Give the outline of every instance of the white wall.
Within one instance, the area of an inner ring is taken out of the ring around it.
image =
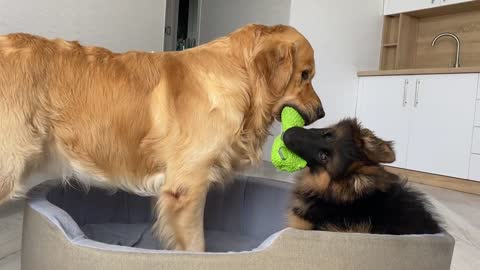
[[[288,24],[289,21],[290,7],[291,0],[202,0],[201,8],[200,35],[200,43],[204,43],[216,38],[223,36],[244,25],[250,23],[256,23],[269,25],[278,24]]]
[[[291,0],[224,0],[202,0],[200,22],[200,43],[204,43],[216,38],[223,36],[244,25],[250,23],[256,23],[268,25],[281,24],[289,24]],[[263,160],[270,160],[271,146],[274,138],[270,135],[264,147]],[[281,129],[278,123],[275,123],[270,132],[275,136],[279,133]]]
[[[158,51],[163,50],[163,41],[165,14],[165,0],[13,0],[0,0],[0,34],[16,32],[25,32],[53,38],[59,37],[70,40],[78,40],[84,44],[101,46],[120,52],[129,50]]]
[[[358,82],[356,71],[378,69],[381,40],[383,5],[383,0],[339,0],[335,1],[329,0],[292,0],[291,4],[289,24],[296,28],[309,40],[315,51],[316,75],[313,81],[314,88],[322,101],[326,112],[326,116],[309,127],[323,127],[348,116],[355,116]],[[282,132],[277,122],[271,130],[273,136],[269,137],[264,147],[263,160],[270,160],[270,155],[273,138]]]
[[[313,82],[314,86],[324,105],[326,117],[311,126],[316,127],[321,127],[337,121],[345,116],[355,116],[356,100],[358,85],[356,71],[378,69],[380,52],[383,8],[383,0],[339,0],[335,1],[327,0],[292,0],[290,19],[290,24],[298,29],[311,43],[315,50],[316,70],[316,75]]]

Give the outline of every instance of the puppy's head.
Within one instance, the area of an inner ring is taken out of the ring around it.
[[[244,28],[249,31],[253,31],[255,36],[254,48],[250,60],[250,75],[254,79],[255,91],[262,91],[268,102],[272,106],[271,111],[271,116],[279,120],[282,109],[287,105],[296,108],[302,115],[308,125],[309,124],[325,116],[322,104],[312,85],[312,79],[315,74],[315,69],[314,52],[312,47],[305,37],[292,27],[280,25],[270,27],[259,25],[251,25]]]
[[[395,161],[395,154],[391,142],[385,141],[377,137],[373,132],[368,129],[361,127],[355,119],[346,119],[329,128],[317,129],[291,128],[284,133],[283,138],[287,147],[294,152],[306,160],[311,170],[309,173],[313,175],[321,175],[325,178],[321,181],[328,181],[327,185],[333,185],[337,187],[337,191],[341,191],[343,196],[349,197],[355,197],[355,193],[362,193],[366,189],[377,188],[381,189],[384,184],[384,180],[389,180],[391,177],[383,168],[379,163],[390,163]],[[327,186],[325,182],[322,186]]]

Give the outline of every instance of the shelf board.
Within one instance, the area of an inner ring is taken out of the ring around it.
[[[382,45],[385,47],[394,47],[398,45],[399,44],[395,42],[393,43],[388,43]]]

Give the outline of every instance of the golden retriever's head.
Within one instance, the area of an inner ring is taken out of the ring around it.
[[[271,105],[271,116],[279,120],[282,109],[287,105],[296,108],[302,115],[307,125],[325,116],[322,104],[312,85],[312,79],[315,74],[315,69],[314,52],[312,47],[305,37],[292,27],[280,25],[270,27],[259,25],[248,25],[244,31],[253,31],[255,38],[253,51],[250,57],[250,70],[251,76],[255,81],[255,91],[261,91]]]

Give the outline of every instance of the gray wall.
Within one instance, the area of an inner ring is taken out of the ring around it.
[[[274,24],[289,24],[290,4],[292,0],[206,0],[202,0],[200,28],[200,43],[205,43],[216,38],[223,36],[244,25],[250,23],[255,23],[271,25]]]
[[[71,40],[79,40],[81,43],[106,47],[112,50],[120,52],[130,50],[158,51],[163,49],[163,39],[165,15],[165,0],[0,0],[0,34],[15,32],[25,32],[53,38],[58,37]]]

